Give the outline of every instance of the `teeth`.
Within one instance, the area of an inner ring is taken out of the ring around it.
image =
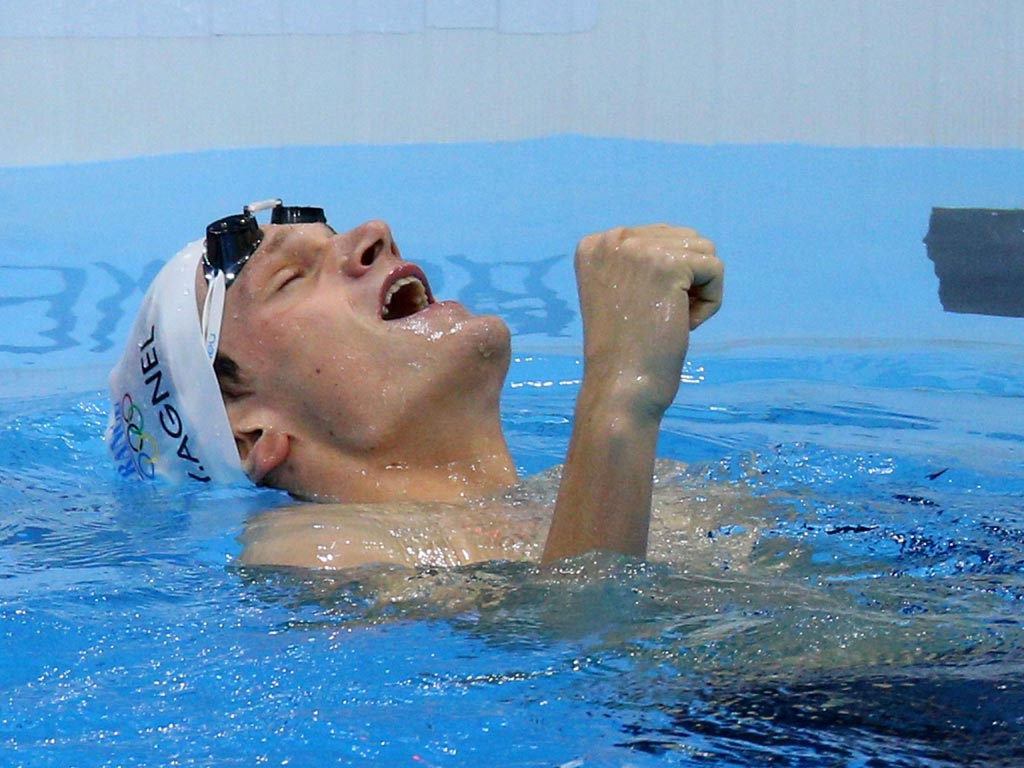
[[[408,291],[404,298],[408,302],[406,315],[414,313],[426,308],[429,303],[424,285],[417,277],[408,276],[399,279],[388,288],[384,298],[384,306],[386,315],[391,313],[391,304],[396,295],[404,288],[412,285],[415,290]]]
[[[421,288],[422,285],[418,279],[412,276],[401,278],[391,285],[385,295],[385,304],[390,303],[396,293],[402,288],[407,285],[418,284]]]

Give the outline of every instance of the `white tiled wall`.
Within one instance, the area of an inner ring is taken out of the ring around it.
[[[576,134],[694,143],[797,143],[850,146],[1024,147],[1024,0],[446,0],[0,0],[0,166],[49,163],[237,147],[309,144],[485,141]]]
[[[564,34],[585,31],[597,22],[597,0],[96,0],[94,0],[3,0],[0,4],[0,38],[66,38],[187,37],[263,35],[346,35],[356,33],[414,33],[430,29],[484,29],[513,34]]]

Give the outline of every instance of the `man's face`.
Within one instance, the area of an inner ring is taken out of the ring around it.
[[[456,424],[464,431],[484,412],[497,418],[498,400],[511,353],[506,324],[495,316],[474,316],[457,302],[435,302],[421,269],[403,260],[385,222],[371,221],[345,233],[335,233],[323,223],[263,227],[265,239],[227,292],[219,351],[236,361],[246,382],[242,396],[227,406],[236,430],[250,426],[236,423],[251,398],[272,409],[276,428],[332,449],[391,458],[435,452],[444,461],[445,444]],[[197,276],[200,299],[205,295],[205,281]]]

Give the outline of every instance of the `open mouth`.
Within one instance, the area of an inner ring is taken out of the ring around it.
[[[434,301],[423,276],[413,274],[400,277],[387,288],[383,298],[381,314],[383,320],[387,321],[401,319],[412,315],[428,307]]]

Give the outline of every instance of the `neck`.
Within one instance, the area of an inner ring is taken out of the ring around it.
[[[293,465],[308,469],[286,485],[296,495],[314,500],[349,503],[409,501],[422,502],[458,502],[494,494],[518,481],[515,466],[499,427],[496,434],[477,434],[470,440],[432,442],[436,450],[392,450],[352,455],[339,455],[311,446],[305,451],[301,445],[293,448],[300,460]],[[317,461],[301,461],[303,452],[307,458],[316,457]]]

